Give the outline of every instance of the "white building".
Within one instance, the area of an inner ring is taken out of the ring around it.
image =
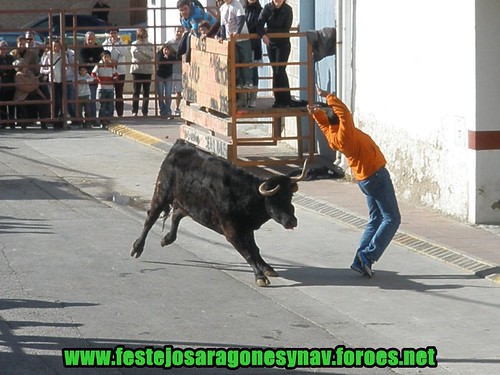
[[[336,26],[338,42],[337,56],[324,59],[315,66],[317,81],[323,88],[336,91],[352,110],[358,127],[369,133],[380,146],[386,157],[399,198],[418,204],[423,204],[470,223],[500,224],[500,1],[493,0],[287,0],[294,10],[294,24],[302,31]],[[321,136],[317,133],[319,153],[332,155]],[[290,80],[304,81],[304,74],[289,68]],[[304,46],[294,45],[292,52],[306,59]],[[156,0],[156,5],[163,6],[177,1]],[[203,4],[214,5],[212,0]],[[263,5],[270,0],[260,0]]]

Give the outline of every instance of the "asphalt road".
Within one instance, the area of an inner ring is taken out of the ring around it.
[[[313,212],[298,207],[299,227],[294,231],[286,231],[275,222],[268,222],[255,234],[262,255],[280,274],[268,288],[256,288],[251,269],[236,251],[220,236],[187,219],[182,220],[177,241],[168,247],[160,248],[161,222],[151,232],[142,258],[132,259],[129,254],[132,243],[139,236],[163,153],[102,131],[26,132],[0,133],[0,374],[137,373],[138,369],[64,369],[61,352],[62,348],[112,348],[122,345],[128,348],[161,347],[168,345],[180,348],[333,348],[340,344],[350,348],[416,348],[437,347],[438,368],[303,368],[292,373],[360,374],[491,374],[500,372],[499,320],[500,316],[500,286],[442,263],[392,244],[376,267],[376,275],[371,279],[364,278],[348,269],[361,232]],[[241,374],[277,374],[285,371],[275,368],[238,369]],[[184,369],[171,369],[166,373],[230,373],[221,369]],[[148,373],[166,371],[149,369]]]

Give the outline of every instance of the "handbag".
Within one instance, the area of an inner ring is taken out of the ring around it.
[[[47,73],[40,73],[38,77],[40,82],[48,82],[49,80],[49,74]],[[52,65],[55,66],[59,61],[61,58],[62,57],[58,57]]]

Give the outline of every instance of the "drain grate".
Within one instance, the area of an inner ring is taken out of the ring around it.
[[[394,237],[393,241],[411,250],[454,265],[473,273],[481,277],[486,277],[496,281],[500,280],[500,275],[496,274],[497,267],[496,266],[471,257],[453,250],[429,242],[411,235],[398,231]],[[367,220],[348,212],[342,210],[329,203],[317,199],[313,199],[299,193],[294,195],[294,203],[299,206],[304,208],[324,215],[359,229],[363,229],[367,222]]]

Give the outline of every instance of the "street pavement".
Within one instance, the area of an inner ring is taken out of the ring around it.
[[[500,226],[476,226],[456,220],[429,208],[407,204],[401,198],[399,202],[402,220],[395,242],[416,252],[453,265],[500,284]],[[294,201],[297,205],[359,228],[366,224],[367,210],[364,196],[354,183],[343,180],[316,180],[302,183]],[[124,119],[109,127],[110,131],[167,153],[179,135],[179,127],[183,122],[179,118],[168,120],[149,117]],[[250,155],[269,154],[269,148],[252,146],[241,152]],[[268,169],[250,168],[255,173],[264,175]],[[326,164],[320,157],[315,163],[308,166],[312,167]],[[286,173],[290,171],[290,167],[275,168],[279,173]]]
[[[356,186],[338,181],[302,182],[295,203],[299,226],[295,231],[286,231],[271,220],[255,234],[263,256],[280,274],[268,288],[256,288],[249,266],[224,238],[187,219],[182,221],[177,242],[164,249],[158,245],[163,234],[161,221],[152,230],[141,258],[133,259],[129,254],[132,242],[139,235],[164,152],[176,140],[179,123],[137,118],[109,128],[129,138],[125,139],[101,130],[2,132],[0,138],[0,286],[0,375],[49,374],[138,373],[139,369],[63,369],[61,358],[61,348],[95,348],[122,345],[133,348],[168,345],[183,347],[279,347],[332,348],[339,344],[354,348],[392,348],[437,346],[439,368],[331,368],[299,369],[292,373],[359,374],[473,374],[498,373],[500,362],[498,349],[500,285],[476,276],[471,272],[418,253],[410,246],[424,246],[426,242],[409,234],[392,243],[376,267],[376,275],[369,280],[348,269],[361,232],[363,212],[327,201],[329,193],[338,185],[346,189],[345,197],[361,195]],[[194,373],[223,374],[232,372],[219,369],[179,369],[166,372],[175,374]],[[238,374],[282,374],[283,369],[238,369]],[[307,194],[307,188],[324,182],[324,196]]]

